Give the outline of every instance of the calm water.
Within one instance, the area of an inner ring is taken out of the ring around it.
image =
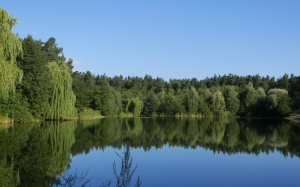
[[[25,125],[8,128],[0,125],[0,186],[73,186],[80,186],[86,182],[86,186],[106,186],[107,181],[111,181],[111,186],[116,186],[117,180],[130,182],[130,186],[134,186],[139,177],[142,182],[141,187],[156,186],[279,186],[300,186],[300,127],[288,121],[250,120],[252,121],[221,119],[157,118],[142,118],[120,119],[112,118],[89,121],[78,121],[58,123],[54,122],[32,125]],[[131,182],[129,179],[132,173]]]

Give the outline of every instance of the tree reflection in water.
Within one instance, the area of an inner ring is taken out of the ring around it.
[[[300,127],[288,121],[276,120],[250,120],[222,118],[218,119],[203,118],[108,118],[106,119],[85,121],[57,122],[47,122],[39,124],[30,124],[18,126],[2,127],[0,130],[0,187],[15,186],[29,187],[42,186],[49,187],[54,185],[59,186],[80,186],[93,179],[87,179],[88,175],[85,173],[76,173],[72,175],[65,174],[63,179],[62,175],[70,166],[71,158],[83,153],[87,154],[94,149],[105,149],[109,147],[117,149],[124,148],[124,153],[119,155],[121,159],[121,170],[116,170],[118,164],[114,163],[112,172],[114,172],[113,182],[108,180],[102,184],[103,187],[112,186],[123,186],[133,180],[132,177],[137,168],[132,166],[132,159],[129,153],[129,148],[141,148],[147,151],[154,148],[159,149],[167,145],[171,147],[179,147],[197,149],[201,147],[212,151],[215,153],[222,153],[230,155],[235,154],[253,154],[258,155],[278,151],[285,157],[300,157]],[[141,186],[140,178],[135,186]],[[90,187],[90,182],[85,184]],[[62,176],[58,178],[55,176]]]
[[[131,155],[130,154],[130,148],[127,144],[125,147],[125,152],[123,152],[124,157],[120,156],[116,151],[116,153],[121,159],[121,169],[119,173],[118,173],[116,165],[116,162],[113,163],[113,171],[116,178],[116,187],[129,187],[134,173],[137,169],[138,165],[137,165],[131,170],[133,159]],[[54,186],[59,187],[72,187],[79,186],[84,187],[90,183],[92,179],[87,179],[88,171],[86,173],[82,173],[78,176],[77,171],[75,173],[70,175],[67,173],[58,179],[59,183]],[[100,187],[110,187],[112,183],[112,179],[108,180],[107,179],[105,183],[104,181]],[[138,178],[134,186],[135,187],[140,187],[142,183],[142,182],[139,175]]]
[[[124,158],[118,155],[121,159],[122,160],[121,165],[121,170],[119,176],[117,173],[115,161],[113,166],[115,177],[116,175],[117,183],[117,187],[122,187],[129,186],[130,183],[133,175],[138,166],[137,164],[131,172],[131,168],[133,159],[130,155],[130,149],[128,145],[126,146],[126,150],[124,154]],[[137,183],[136,181],[135,187],[140,187],[142,182],[141,183],[140,176],[138,176]]]

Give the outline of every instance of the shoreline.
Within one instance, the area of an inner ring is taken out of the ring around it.
[[[284,119],[285,119],[298,123],[300,123],[300,114],[298,114],[294,116],[285,117]]]
[[[74,118],[76,119],[62,120],[63,121],[82,120],[88,120],[99,119],[108,118],[105,116],[101,116],[102,115],[98,116],[85,116]],[[280,119],[283,119],[292,121],[296,123],[300,123],[300,114],[297,114],[297,115],[281,118]],[[139,118],[145,118],[162,117],[195,117],[204,117],[202,116],[139,116]],[[1,122],[0,124],[8,125],[12,125],[15,124],[13,120],[8,120],[4,122]],[[238,117],[236,118],[243,119],[272,119],[270,118],[254,118],[256,117],[248,118],[244,118]],[[132,116],[124,116],[127,117],[134,117]],[[125,117],[123,116],[116,116],[119,117]],[[271,118],[273,119],[277,119],[279,118]],[[28,123],[32,123],[34,122],[30,122]],[[49,121],[47,120],[46,120],[44,121]],[[210,115],[209,118],[211,117]],[[222,118],[221,116],[220,118]]]

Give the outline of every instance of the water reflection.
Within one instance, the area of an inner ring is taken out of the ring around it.
[[[130,147],[126,144],[125,149],[125,150],[121,155],[117,153],[116,154],[121,160],[121,168],[119,172],[118,171],[116,162],[113,163],[113,172],[115,176],[116,183],[116,187],[129,187],[131,183],[132,178],[138,166],[137,164],[132,170],[132,168],[133,158],[131,157],[130,152]],[[63,175],[57,178],[58,179],[58,183],[53,186],[57,187],[62,187],[79,186],[83,187],[89,184],[93,179],[88,178],[88,171],[78,174],[76,169],[75,173],[71,173],[71,174],[67,172]],[[110,187],[112,184],[112,179],[107,180],[100,185],[100,187]],[[134,186],[135,187],[140,187],[142,183],[142,182],[139,175],[138,178]]]
[[[52,183],[56,183],[56,176],[63,173],[67,169],[70,162],[70,150],[75,141],[76,122],[61,123],[55,122],[41,124],[16,127],[7,129],[5,132],[0,134],[1,139],[0,144],[0,149],[4,151],[0,151],[0,159],[4,160],[1,165],[0,170],[11,170],[11,181],[15,181],[10,185],[6,184],[2,184],[2,186],[17,186],[18,183],[21,187],[44,186],[51,186]],[[1,181],[4,182],[3,178],[8,178],[1,174]]]
[[[116,163],[114,162],[113,166],[113,170],[116,180],[116,187],[128,187],[130,186],[133,175],[134,174],[136,170],[138,165],[137,165],[131,170],[133,160],[131,156],[130,155],[130,147],[127,145],[123,154],[125,156],[121,156],[117,153],[116,153],[121,159],[121,168],[119,173],[117,170]],[[111,185],[112,180],[108,180],[99,187],[110,187]],[[142,182],[139,175],[138,178],[134,186],[136,187],[140,187],[142,183]]]
[[[125,144],[135,148],[142,148],[146,151],[152,148],[160,149],[167,144],[170,146],[177,146],[194,149],[198,147],[202,147],[217,152],[221,152],[229,154],[240,153],[258,154],[262,152],[267,153],[271,151],[278,150],[285,156],[298,156],[300,148],[298,145],[300,134],[299,127],[294,125],[288,121],[266,120],[249,120],[211,119],[166,118],[142,118],[120,119],[116,118],[114,119],[103,119],[99,121],[80,121],[76,131],[76,141],[71,151],[73,155],[83,153],[88,153],[90,149],[94,148],[103,149],[108,146],[116,148],[120,148]]]
[[[130,157],[129,148],[142,148],[146,151],[153,149],[159,149],[166,145],[193,149],[200,147],[211,150],[216,153],[234,154],[239,153],[256,154],[272,152],[276,150],[280,152],[285,156],[300,156],[300,128],[289,121],[249,120],[217,119],[169,118],[111,118],[91,121],[76,121],[59,123],[57,122],[50,122],[33,125],[25,125],[5,128],[1,126],[0,135],[0,186],[10,187],[11,186],[51,186],[60,182],[56,176],[61,175],[69,168],[71,160],[69,155],[75,155],[83,153],[87,154],[91,149],[104,149],[109,146],[115,148],[121,149],[124,145],[128,145],[125,152],[123,161],[131,164],[130,160],[125,159]],[[122,169],[119,174],[115,168],[115,173],[122,177],[129,176],[136,170],[134,169],[125,175]]]

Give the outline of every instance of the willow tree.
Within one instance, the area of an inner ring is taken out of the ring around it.
[[[16,58],[18,55],[22,55],[22,44],[17,35],[12,32],[12,28],[18,23],[18,19],[14,18],[8,14],[9,13],[0,7],[0,99],[6,100],[10,94],[15,92],[15,85],[16,81],[21,81],[22,77],[22,71],[17,67],[16,62]]]
[[[45,119],[56,120],[72,119],[76,117],[77,112],[75,107],[76,97],[73,92],[72,89],[72,78],[69,71],[70,71],[68,65],[63,62],[50,62],[47,66],[49,70],[50,79],[51,85],[50,93],[49,104],[48,108],[46,112]]]
[[[140,100],[139,97],[135,97],[137,98],[128,99],[127,102],[126,109],[126,113],[131,113],[135,116],[139,116],[141,114],[143,107],[143,101]]]

